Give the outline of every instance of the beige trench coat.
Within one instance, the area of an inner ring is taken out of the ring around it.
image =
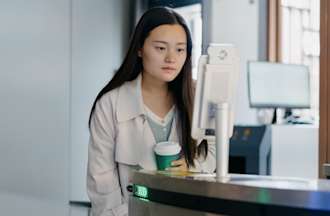
[[[144,169],[152,170],[156,170],[156,165],[153,150],[155,144],[155,140],[149,125],[146,120],[141,90],[141,75],[132,81],[127,82],[120,87],[113,90],[107,93],[97,102],[94,114],[91,120],[90,135],[90,140],[88,154],[87,187],[87,191],[92,204],[92,216],[122,216],[127,215],[128,209],[127,205],[128,199],[127,187],[130,182],[130,175],[133,166],[138,165]],[[208,157],[205,159],[196,159],[194,171],[213,172],[215,169],[215,149],[214,145],[209,145]],[[170,141],[179,141],[177,130],[177,120],[173,121],[171,132],[169,138]]]

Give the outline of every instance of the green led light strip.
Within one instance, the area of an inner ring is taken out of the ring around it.
[[[140,198],[147,199],[148,199],[148,188],[144,186],[139,185],[135,185],[134,183],[133,188],[133,192],[134,196],[136,196]]]

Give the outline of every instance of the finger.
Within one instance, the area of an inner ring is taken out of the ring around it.
[[[170,171],[182,171],[187,170],[183,167],[185,166],[178,166],[174,167],[169,167],[165,170]]]
[[[178,159],[180,160],[176,160],[171,162],[171,166],[179,166],[184,164],[185,163],[184,159]]]

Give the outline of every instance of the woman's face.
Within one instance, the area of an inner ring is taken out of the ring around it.
[[[150,76],[154,79],[160,81],[169,82],[175,79],[181,70],[185,62],[187,55],[187,40],[185,31],[182,26],[177,24],[171,25],[161,25],[153,29],[149,34],[144,43],[143,47],[139,50],[138,55],[142,58],[143,66],[143,70],[144,76]]]

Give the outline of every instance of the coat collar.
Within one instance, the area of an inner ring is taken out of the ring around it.
[[[121,86],[119,88],[118,98],[117,111],[117,118],[118,122],[121,122],[129,120],[134,118],[140,115],[144,115],[144,105],[142,95],[142,90],[141,86],[142,78],[141,72],[136,79],[125,83]]]

